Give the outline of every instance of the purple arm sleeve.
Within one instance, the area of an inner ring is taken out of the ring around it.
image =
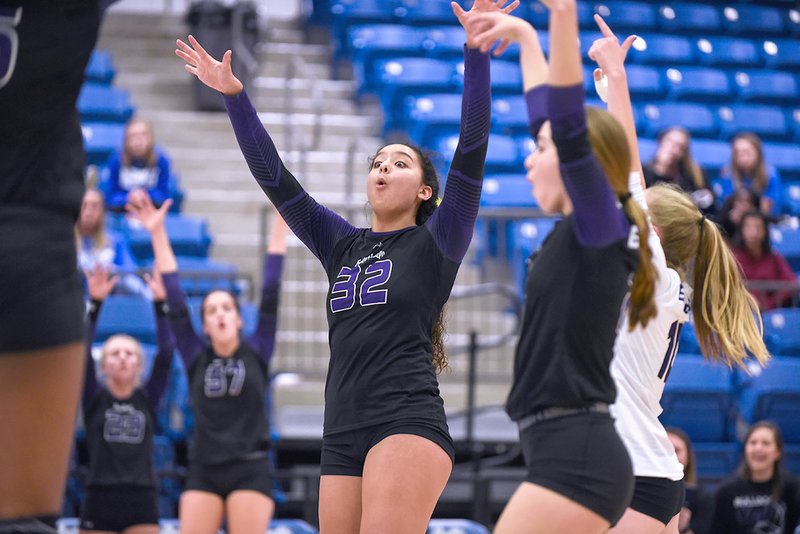
[[[195,333],[191,321],[189,311],[186,305],[185,296],[179,284],[179,277],[177,272],[162,273],[163,282],[166,290],[169,309],[168,314],[174,339],[183,360],[186,370],[205,346]]]
[[[96,335],[98,318],[102,305],[102,301],[93,300],[88,317],[88,330],[86,340],[86,355],[85,378],[82,396],[82,404],[84,412],[94,397],[98,386],[96,376],[96,370],[94,360],[92,354],[92,345]]]
[[[460,263],[466,253],[473,234],[473,230],[479,207],[491,119],[491,98],[489,64],[489,55],[474,49],[465,49],[465,77],[462,101],[461,124],[459,141],[449,170],[446,187],[440,204],[426,224],[439,248],[448,259]]]
[[[328,259],[336,242],[359,231],[334,212],[320,205],[307,194],[297,180],[285,167],[272,140],[260,121],[245,91],[237,95],[225,97],[225,103],[237,141],[254,178],[278,210],[295,235],[327,266]]]
[[[529,127],[532,138],[536,138],[541,127],[548,118],[547,114],[549,93],[549,86],[545,84],[537,86],[526,92],[524,96],[528,113]]]
[[[166,313],[163,312],[162,302],[155,302],[156,311],[157,341],[158,350],[146,388],[149,400],[155,409],[158,405],[167,385],[169,372],[171,367],[175,345],[169,323],[169,319]]]
[[[249,345],[256,350],[264,361],[268,363],[274,351],[277,326],[281,276],[284,258],[283,254],[266,254],[262,283],[263,285],[260,305],[259,320],[256,330],[249,339]]]
[[[564,184],[573,206],[576,236],[579,242],[585,247],[603,247],[625,237],[628,233],[630,226],[628,219],[618,205],[616,197],[603,170],[593,153],[589,144],[584,103],[584,90],[582,85],[564,87],[550,87],[548,102],[548,113],[551,123],[553,141],[557,149],[561,161],[560,168]]]

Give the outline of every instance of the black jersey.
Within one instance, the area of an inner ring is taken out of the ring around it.
[[[793,534],[800,519],[800,484],[795,476],[787,472],[781,472],[779,480],[756,483],[737,476],[723,483],[716,491],[714,511],[710,534]],[[778,492],[773,488],[778,485]]]
[[[613,403],[617,394],[609,369],[622,303],[628,288],[628,279],[638,262],[638,240],[632,225],[633,239],[623,239],[602,248],[584,247],[577,240],[573,216],[568,216],[556,226],[529,268],[525,291],[526,300],[521,332],[515,355],[514,372],[515,379],[507,403],[507,410],[512,420],[519,420],[525,416],[548,407],[580,407],[596,402]]]
[[[0,203],[31,204],[67,210],[77,217],[83,192],[83,168],[85,164],[83,141],[76,102],[84,77],[84,72],[97,37],[102,12],[96,0],[22,1],[1,0],[0,5]]]

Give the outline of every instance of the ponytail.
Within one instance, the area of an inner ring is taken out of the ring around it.
[[[630,332],[640,323],[644,328],[650,320],[656,316],[657,310],[654,297],[655,291],[655,285],[658,275],[652,261],[652,254],[648,242],[649,228],[645,213],[637,203],[629,197],[622,202],[623,211],[637,228],[639,236],[639,265],[634,274],[630,290],[630,296],[628,314]]]

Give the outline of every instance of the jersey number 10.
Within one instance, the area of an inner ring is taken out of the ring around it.
[[[676,321],[671,324],[668,334],[668,338],[669,344],[661,367],[658,374],[658,378],[666,382],[678,351],[680,334],[683,324],[677,321]]]

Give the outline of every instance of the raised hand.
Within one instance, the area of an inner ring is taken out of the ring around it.
[[[495,57],[501,55],[511,42],[520,42],[527,37],[537,38],[535,29],[523,19],[500,12],[485,12],[476,14],[467,21],[467,29],[468,35],[472,34],[475,47],[479,47],[482,52],[487,52],[499,39],[500,43],[494,53]]]
[[[551,11],[556,11],[568,9],[576,9],[576,0],[539,0]]]
[[[474,35],[468,27],[468,21],[475,16],[481,13],[497,12],[508,14],[518,7],[520,2],[519,0],[514,0],[510,3],[506,0],[474,0],[473,5],[469,11],[464,11],[458,3],[454,1],[451,2],[451,6],[454,13],[467,34],[466,43],[469,48],[478,48],[474,41]],[[508,41],[500,44],[504,50],[509,45]]]
[[[209,87],[229,96],[239,94],[243,89],[243,84],[234,76],[231,66],[231,60],[232,54],[231,50],[226,51],[221,62],[213,58],[192,35],[188,35],[189,44],[179,39],[175,41],[178,47],[175,51],[176,55],[186,62],[185,69],[190,73],[195,75],[202,82]]]
[[[156,229],[163,228],[166,215],[172,203],[172,199],[167,199],[160,208],[156,209],[148,193],[141,189],[137,189],[130,192],[127,198],[126,211],[130,217],[141,222],[148,232],[152,234]]]
[[[620,73],[624,71],[624,64],[627,54],[637,37],[636,35],[630,35],[620,44],[618,39],[610,28],[600,15],[595,14],[594,19],[603,35],[603,37],[596,40],[592,45],[588,53],[589,57],[598,64],[599,69],[596,69],[594,75],[596,83],[601,81],[604,76]]]
[[[148,273],[144,274],[144,280],[152,292],[154,301],[162,301],[166,300],[166,293],[161,274],[155,266],[153,266],[152,274]]]
[[[97,262],[91,270],[84,270],[84,274],[86,278],[88,292],[91,300],[103,301],[111,292],[114,288],[118,279],[117,275],[112,275],[110,267],[105,267]]]

